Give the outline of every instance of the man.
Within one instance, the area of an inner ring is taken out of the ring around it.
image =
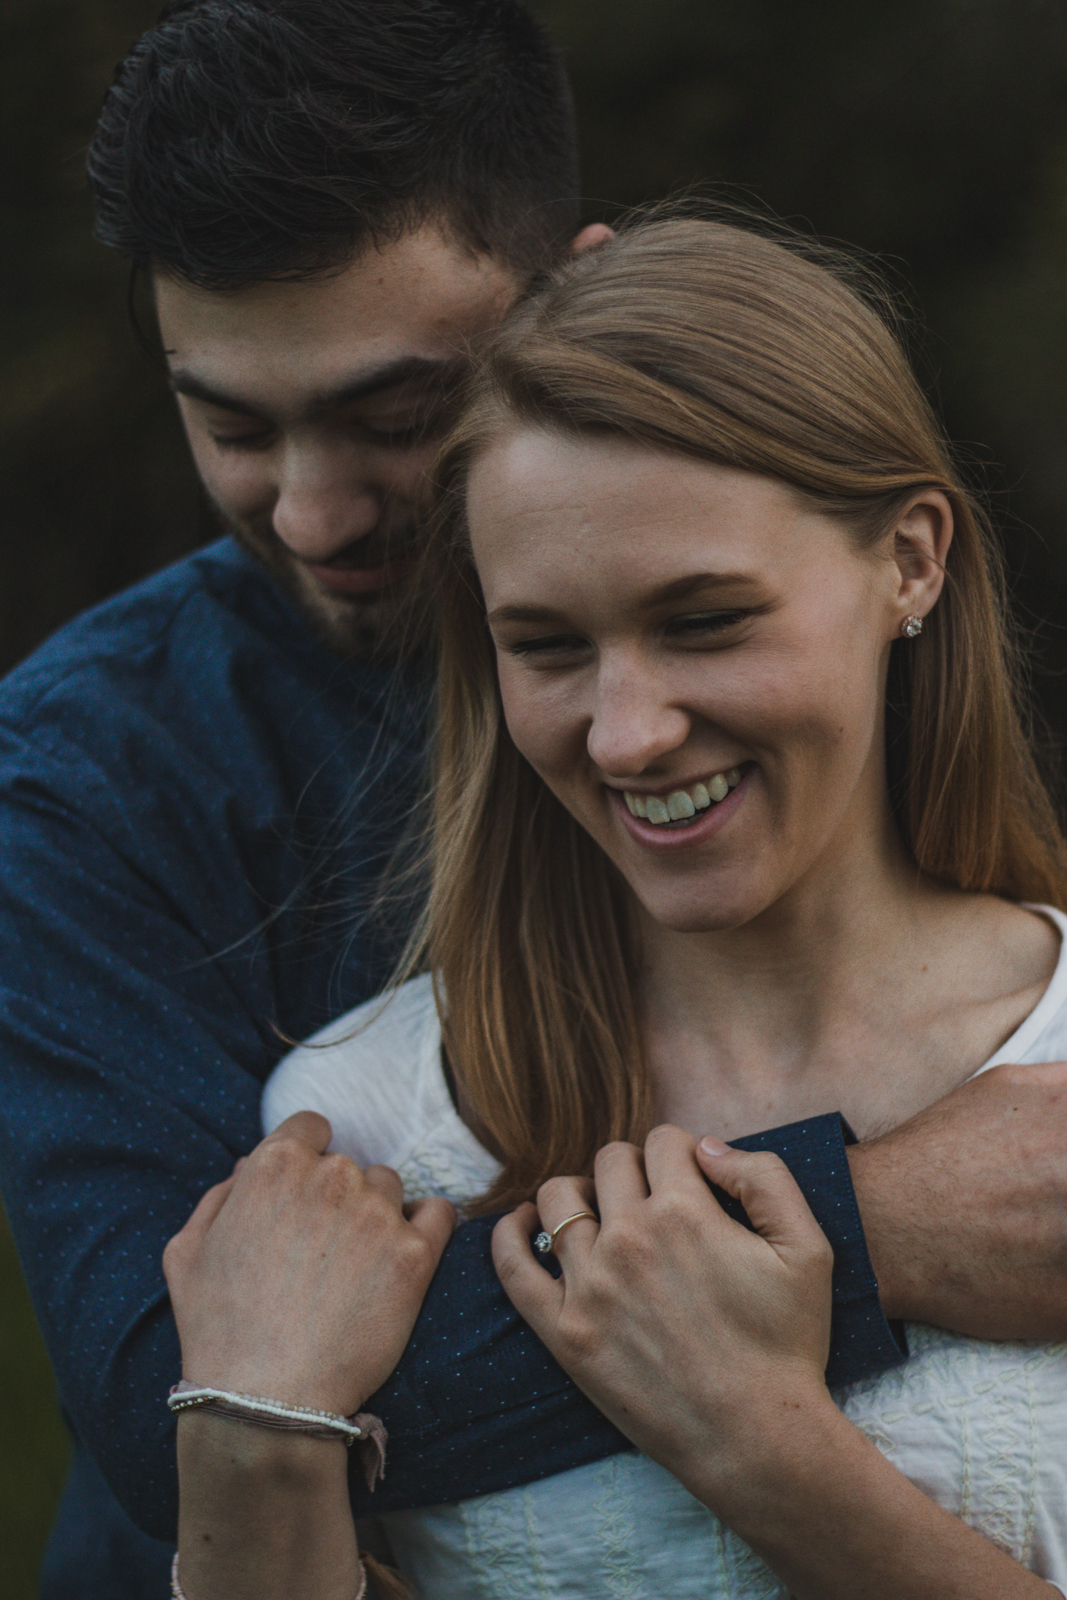
[[[469,338],[493,321],[539,269],[568,249],[595,248],[607,230],[580,229],[570,97],[556,52],[517,0],[184,0],[133,48],[107,100],[89,161],[101,237],[149,275],[171,377],[199,471],[232,536],[74,623],[15,672],[0,693],[0,1089],[0,1163],[11,1221],[77,1445],[73,1475],[46,1568],[47,1597],[163,1595],[174,1523],[173,1433],[162,1401],[180,1366],[159,1257],[202,1193],[257,1141],[259,1085],[288,1044],[381,988],[397,943],[370,912],[374,888],[417,792],[425,686],[413,669],[391,669],[387,646],[402,609],[422,476],[447,417]],[[1054,1068],[995,1072],[849,1160],[887,1310],[977,1333],[1042,1337],[1067,1328],[1060,1200],[1067,1185],[1067,1072]],[[519,1325],[492,1277],[483,1222],[458,1230],[406,1358],[376,1405],[391,1429],[390,1472],[374,1503],[418,1504],[506,1487],[610,1452],[621,1445]],[[838,1127],[822,1119],[765,1138],[789,1159],[837,1248],[835,1373],[850,1376],[899,1359],[870,1271]]]

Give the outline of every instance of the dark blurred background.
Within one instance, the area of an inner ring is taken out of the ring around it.
[[[1049,759],[1057,766],[1067,729],[1067,12],[1064,0],[614,0],[542,0],[541,9],[568,54],[579,107],[590,218],[695,184],[725,185],[824,237],[855,243],[881,256],[926,332],[915,337],[920,370],[996,510],[1019,616],[1031,640],[1034,688],[1050,732]],[[71,615],[187,551],[211,533],[165,385],[137,352],[125,326],[125,271],[91,240],[82,156],[113,65],[158,8],[135,0],[3,0],[3,118],[0,368],[0,671],[13,664]],[[40,1549],[64,1468],[64,1444],[10,1244],[0,1237],[0,1542],[10,1600],[35,1595]]]

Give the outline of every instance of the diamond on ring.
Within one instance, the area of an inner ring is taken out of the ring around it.
[[[545,1255],[551,1253],[553,1240],[551,1235],[547,1232],[543,1230],[534,1237],[533,1248],[539,1253]]]

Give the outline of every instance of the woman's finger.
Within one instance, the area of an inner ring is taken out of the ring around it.
[[[529,1240],[541,1225],[537,1209],[528,1201],[500,1219],[492,1234],[492,1256],[501,1285],[518,1312],[534,1329],[551,1327],[558,1318],[564,1295],[562,1280],[554,1279],[534,1257]]]
[[[604,1146],[596,1155],[594,1166],[595,1190],[599,1215],[604,1223],[621,1212],[630,1210],[647,1200],[649,1191],[645,1173],[643,1152],[633,1144],[617,1141]]]
[[[652,1129],[645,1142],[644,1165],[649,1191],[653,1193],[665,1187],[689,1189],[707,1195],[707,1185],[703,1174],[695,1159],[696,1142],[688,1132],[676,1126],[665,1124]]]
[[[736,1150],[716,1139],[704,1138],[696,1147],[697,1162],[704,1175],[741,1203],[754,1229],[782,1256],[793,1255],[799,1250],[828,1256],[832,1264],[832,1250],[791,1173],[778,1156],[770,1152],[750,1153]]]
[[[256,1149],[288,1139],[305,1145],[317,1154],[325,1154],[332,1137],[332,1128],[327,1118],[312,1110],[302,1110],[291,1115],[269,1134]]]
[[[456,1220],[456,1208],[449,1200],[441,1198],[429,1198],[412,1203],[406,1210],[407,1218],[413,1228],[427,1240],[434,1252],[435,1261],[439,1259],[454,1231]]]
[[[573,1264],[578,1257],[586,1255],[595,1241],[599,1228],[596,1212],[595,1188],[592,1179],[566,1176],[548,1180],[538,1189],[537,1208],[541,1229],[551,1236],[557,1228],[562,1229],[552,1247],[552,1253],[563,1263],[568,1257]],[[568,1222],[571,1217],[578,1220]]]
[[[380,1163],[365,1168],[363,1174],[365,1182],[368,1186],[375,1189],[400,1212],[403,1205],[403,1186],[399,1174],[393,1169]]]

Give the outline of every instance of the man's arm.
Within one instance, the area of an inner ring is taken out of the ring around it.
[[[159,1539],[173,1538],[177,1505],[173,1423],[163,1401],[180,1370],[178,1345],[162,1272],[162,1252],[202,1196],[258,1141],[259,1085],[282,1045],[268,1024],[276,1006],[274,967],[295,957],[286,925],[227,952],[216,908],[195,899],[225,903],[233,929],[256,929],[263,920],[238,862],[226,868],[205,819],[180,806],[189,832],[205,841],[186,902],[167,892],[158,872],[161,843],[124,819],[122,796],[84,764],[75,795],[38,754],[0,799],[5,848],[0,855],[0,1165],[13,1229],[66,1411],[120,1502],[139,1526]],[[412,1344],[380,1403],[392,1436],[389,1476],[373,1505],[430,1503],[527,1482],[625,1448],[625,1441],[574,1389],[504,1298],[488,1255],[489,1223],[465,1227],[446,1253]],[[809,1173],[809,1192],[848,1193],[848,1170],[835,1118],[828,1137],[792,1134],[795,1164]],[[520,1455],[513,1448],[519,1426],[527,1443]]]
[[[941,1326],[977,1338],[1059,1341],[1067,1335],[1067,1063],[999,1066],[968,1082],[894,1131],[849,1149],[849,1159],[867,1240],[887,1315]]]
[[[0,869],[0,1164],[11,1221],[65,1406],[116,1495],[140,1527],[160,1538],[173,1537],[176,1507],[173,1429],[162,1399],[178,1373],[178,1347],[161,1271],[162,1250],[200,1198],[257,1141],[259,1085],[281,1048],[273,1029],[281,980],[296,982],[306,958],[292,924],[276,918],[262,935],[264,909],[220,821],[228,796],[182,792],[183,765],[154,778],[166,790],[162,833],[150,834],[115,778],[81,768],[73,785],[62,757],[25,763],[4,751]],[[504,1300],[489,1261],[487,1228],[480,1223],[461,1230],[445,1255],[414,1341],[391,1386],[395,1428],[388,1496],[398,1504],[423,1504],[532,1480],[622,1448],[621,1438],[575,1392]],[[923,1159],[944,1171],[944,1148],[920,1149],[909,1170],[917,1204],[900,1195],[901,1168],[886,1158],[909,1148],[903,1133],[857,1158],[862,1197],[875,1219],[876,1264],[892,1284],[894,1268],[925,1236],[948,1237],[969,1211],[949,1185],[941,1218],[930,1214]],[[1000,1277],[1011,1294],[1034,1245],[1033,1218],[1049,1203],[1047,1178],[1029,1179],[1024,1161],[1005,1163],[1021,1234],[996,1248],[976,1291],[984,1306]],[[996,1203],[999,1101],[983,1115],[965,1102],[963,1149],[981,1151],[987,1206]],[[1047,1134],[1041,1079],[1018,1113],[1021,1150]],[[819,1194],[841,1195],[841,1175],[820,1174],[803,1153],[793,1169],[817,1211]],[[327,994],[337,952],[330,942],[318,955],[314,987]],[[895,1247],[889,1230],[896,1201],[908,1221]],[[1034,1302],[1035,1338],[1049,1326],[1047,1307]],[[918,1314],[892,1289],[891,1309]],[[93,730],[109,748],[123,731]],[[173,851],[186,851],[182,874],[173,872]],[[941,1145],[956,1138],[948,1111]],[[224,930],[246,935],[232,950]],[[153,779],[134,771],[134,790]]]

